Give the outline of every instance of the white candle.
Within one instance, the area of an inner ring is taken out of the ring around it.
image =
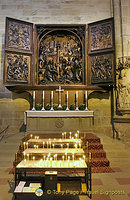
[[[81,148],[81,143],[79,143],[79,148]]]
[[[37,148],[38,150],[38,145],[36,146]]]
[[[63,144],[61,144],[61,148],[63,148]]]
[[[35,160],[35,156],[33,156],[33,160]]]
[[[29,161],[29,154],[27,154],[27,158]]]
[[[77,132],[75,135],[75,136],[77,140],[78,135]]]
[[[70,132],[70,140],[71,138],[72,132]]]
[[[64,133],[62,133],[62,139],[64,139]]]
[[[32,140],[32,133],[30,136]]]
[[[51,147],[51,141],[49,143],[50,145],[50,149]]]
[[[87,95],[87,91],[85,91],[85,105],[86,103],[85,107],[86,106],[85,110],[88,110],[88,106],[87,97],[88,93]]]
[[[44,100],[45,94],[44,96],[44,91],[43,89],[42,98],[42,105],[43,103],[42,107],[42,111],[44,111],[45,110],[44,105]]]
[[[27,146],[27,150],[28,148],[28,142],[26,144]]]
[[[83,158],[85,162],[85,155],[83,155]]]
[[[47,142],[47,149],[48,147],[48,140]]]
[[[53,91],[51,91],[51,110],[53,110]]]
[[[76,110],[78,110],[78,91],[76,91]]]
[[[44,162],[46,157],[44,154]]]
[[[54,144],[52,145],[53,147],[54,150]]]
[[[64,156],[62,156],[63,161],[64,163]]]
[[[65,140],[66,138],[66,132],[64,134],[65,136]]]
[[[67,143],[67,148],[69,148],[69,143]]]
[[[33,91],[33,106],[32,110],[35,111],[35,91]]]
[[[45,142],[43,142],[43,147],[44,149]]]

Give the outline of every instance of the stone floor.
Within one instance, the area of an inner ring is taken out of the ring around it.
[[[93,196],[92,200],[129,200],[130,198],[130,151],[129,147],[128,147],[120,141],[114,140],[108,137],[101,134],[98,134],[104,147],[104,149],[107,153],[107,157],[110,161],[111,165],[111,167],[116,172],[110,173],[98,173],[92,174],[92,190]],[[13,177],[14,176],[8,173],[11,167],[12,167],[12,163],[14,159],[15,152],[16,152],[20,143],[22,136],[23,138],[23,133],[16,133],[16,134],[3,140],[4,141],[0,141],[0,200],[12,200],[13,198],[12,192],[10,188],[12,183]],[[86,200],[89,199],[85,196],[79,196],[79,200]]]

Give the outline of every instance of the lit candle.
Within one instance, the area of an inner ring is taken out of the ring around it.
[[[69,148],[69,143],[67,143],[67,148]]]
[[[33,160],[35,160],[35,156],[33,156]]]
[[[71,136],[72,132],[70,132],[70,138],[71,140]]]
[[[27,146],[27,150],[28,148],[28,142],[26,144]]]
[[[65,153],[66,159],[67,161],[67,150]]]
[[[79,148],[81,148],[81,143],[79,141]]]
[[[78,135],[77,132],[75,135],[75,136],[77,140]]]
[[[48,140],[47,142],[47,149],[48,147]]]
[[[85,162],[85,155],[83,155],[83,158]]]
[[[29,154],[27,154],[27,160],[29,160]]]
[[[44,162],[46,157],[44,154]]]
[[[77,144],[74,145],[77,150]]]
[[[65,135],[65,140],[66,138],[66,132],[64,133]]]
[[[45,142],[43,142],[43,147],[44,149]]]
[[[74,163],[74,151],[72,154],[73,161]]]
[[[38,150],[38,145],[36,147]]]
[[[64,139],[64,133],[62,133],[62,139]]]
[[[64,163],[64,156],[62,156],[63,161]]]
[[[52,145],[53,147],[54,150],[54,144]]]
[[[34,149],[36,149],[36,145],[34,145]]]
[[[57,153],[56,155],[56,162],[57,160]]]
[[[31,140],[33,135],[32,134],[31,135],[30,134]]]
[[[63,148],[63,144],[61,144],[61,148]]]
[[[51,147],[51,141],[49,143],[50,145],[50,149]]]

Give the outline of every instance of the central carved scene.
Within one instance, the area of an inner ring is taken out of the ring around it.
[[[43,33],[46,31],[43,30],[43,32],[39,37],[38,52],[38,72],[37,74],[38,84],[42,85],[47,84],[83,84],[84,62],[84,55],[83,57],[84,49],[82,44],[82,40],[83,34],[79,35],[73,31],[66,30],[62,30],[58,29],[60,30],[54,30],[50,31],[49,30],[47,34]]]

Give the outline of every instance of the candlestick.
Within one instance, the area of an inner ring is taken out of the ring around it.
[[[72,132],[70,132],[70,138],[71,140],[71,136]]]
[[[35,111],[35,91],[33,91],[33,106],[32,111]]]
[[[76,91],[76,111],[80,110],[78,108],[78,91]]]
[[[67,90],[66,97],[66,106],[67,104],[66,111],[70,110],[69,109],[68,104],[68,92]]]
[[[86,106],[85,110],[88,110],[88,106],[87,97],[87,91],[85,91],[85,106]]]
[[[51,111],[55,110],[53,108],[53,91],[51,91]]]
[[[42,103],[43,104],[42,107],[43,105],[42,110],[43,112],[45,110],[44,105],[44,100],[45,94],[43,93],[45,93],[43,89],[42,98]]]

